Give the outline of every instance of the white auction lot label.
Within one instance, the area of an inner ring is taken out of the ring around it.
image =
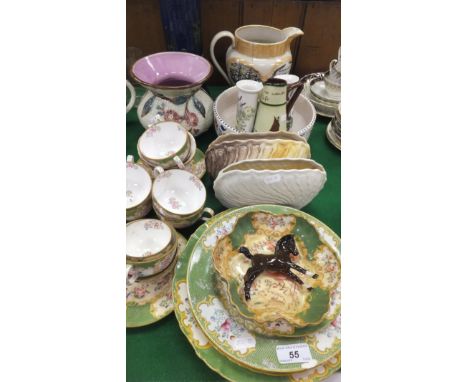
[[[274,174],[276,175],[271,175],[264,178],[264,183],[266,184],[270,184],[277,183],[281,181],[281,175],[279,174]]]
[[[298,343],[300,344],[280,345],[276,346],[276,351],[278,360],[281,364],[298,363],[302,363],[311,362],[312,358],[309,346],[305,343]]]

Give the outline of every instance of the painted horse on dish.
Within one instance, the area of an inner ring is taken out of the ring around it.
[[[298,256],[299,254],[294,239],[294,235],[288,234],[279,239],[276,244],[275,251],[273,255],[258,254],[252,255],[247,247],[241,246],[238,251],[250,259],[252,264],[244,276],[244,292],[246,300],[250,300],[250,289],[254,281],[262,272],[267,271],[277,272],[291,279],[301,285],[303,284],[303,281],[295,274],[291,271],[291,268],[301,273],[309,276],[315,279],[319,276],[311,272],[294,263],[289,256]],[[307,289],[311,290],[314,288],[309,288]]]

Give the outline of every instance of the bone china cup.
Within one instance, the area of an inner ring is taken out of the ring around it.
[[[143,160],[151,165],[167,168],[178,162],[183,162],[190,153],[191,143],[186,130],[179,123],[167,121],[158,123],[153,125],[144,132],[139,139],[137,145],[138,151]]]
[[[129,155],[127,158],[126,169],[126,196],[127,200],[126,209],[126,220],[128,221],[141,218],[148,214],[151,209],[151,189],[152,181],[150,176],[146,170],[142,166],[135,164],[133,156]]]
[[[127,278],[130,283],[141,277],[146,277],[154,275],[163,271],[172,263],[177,251],[177,237],[174,229],[162,221],[155,219],[140,219],[126,224],[126,248]]]
[[[157,215],[163,220],[169,223],[176,228],[182,228],[190,226],[200,219],[205,212],[212,217],[215,213],[209,208],[204,208],[206,201],[206,190],[204,185],[198,178],[188,171],[177,169],[165,170],[160,167],[155,167],[154,172],[155,179],[152,190],[153,207]],[[208,218],[203,217],[202,220],[208,220]]]

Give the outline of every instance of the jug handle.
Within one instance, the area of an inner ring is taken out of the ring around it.
[[[304,35],[304,32],[300,29],[296,27],[289,27],[282,29],[282,31],[285,35],[286,33],[288,43],[291,43],[294,38]]]
[[[287,116],[289,116],[292,108],[297,99],[303,90],[304,84],[304,83],[300,81],[288,87],[288,91],[290,91],[294,89],[296,89],[294,93],[291,97],[286,106],[286,112]]]
[[[215,66],[228,83],[228,84],[233,85],[232,81],[229,78],[226,73],[221,67],[216,59],[214,51],[215,46],[218,40],[224,37],[229,37],[232,41],[232,45],[234,46],[234,34],[228,31],[221,31],[216,34],[213,38],[210,45],[210,54],[213,62]]]
[[[136,99],[136,95],[135,90],[132,84],[127,80],[126,81],[126,85],[130,92],[130,100],[126,107],[126,111],[127,113],[130,111],[134,104]]]

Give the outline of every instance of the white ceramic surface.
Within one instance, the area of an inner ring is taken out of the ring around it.
[[[147,158],[153,160],[164,160],[179,153],[188,143],[188,139],[187,131],[179,124],[175,122],[161,122],[147,129],[141,136],[138,141],[138,147],[142,154]]]
[[[218,174],[213,186],[216,198],[226,207],[239,207],[260,204],[275,204],[289,206],[300,209],[309,203],[322,189],[327,179],[324,167],[312,160],[306,159],[267,159],[265,160],[246,160],[238,162],[226,167]]]
[[[145,169],[137,164],[133,163],[133,157],[129,156],[127,159],[126,172],[126,207],[127,209],[135,207],[144,202],[146,198],[150,195],[152,183],[149,175]]]
[[[187,215],[195,213],[204,206],[206,199],[206,189],[202,182],[190,172],[178,169],[166,170],[161,174],[155,174],[156,178],[153,184],[152,193],[153,200],[169,212],[179,215]]]
[[[173,234],[168,225],[161,221],[156,219],[144,219],[140,220],[136,220],[127,224],[126,231],[126,255],[137,258],[147,257],[156,254],[166,248],[170,243]]]
[[[238,133],[242,132],[235,128],[236,124],[236,119],[237,97],[238,92],[236,87],[231,87],[219,95],[213,105],[216,133],[219,135],[230,133]],[[298,98],[293,107],[291,114],[293,120],[290,132],[293,132],[303,137],[307,140],[315,123],[317,114],[315,108],[309,100],[302,93]]]

